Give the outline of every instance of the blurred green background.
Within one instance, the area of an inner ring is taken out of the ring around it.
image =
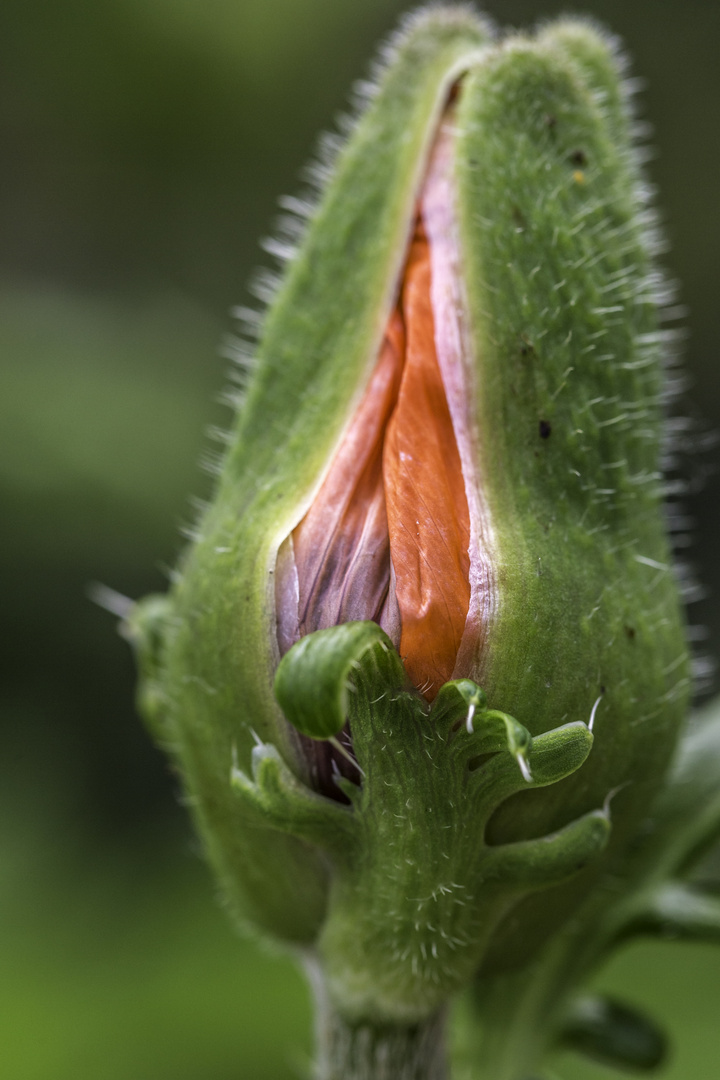
[[[0,811],[0,1077],[10,1080],[283,1080],[304,1075],[310,1050],[310,1012],[302,981],[287,961],[238,938],[225,920],[164,759],[152,747],[133,711],[133,663],[110,618],[86,599],[87,583],[98,580],[132,597],[162,588],[182,542],[180,528],[194,516],[189,496],[207,494],[209,482],[197,469],[208,426],[228,421],[218,399],[227,367],[218,350],[259,254],[256,239],[271,228],[278,196],[293,191],[318,132],[343,108],[351,82],[364,74],[373,47],[408,4],[386,0],[4,0],[0,12],[0,483],[3,502]],[[585,9],[622,35],[648,88],[642,102],[660,154],[650,164],[673,245],[667,263],[691,309],[688,363],[692,381],[686,408],[710,429],[720,424],[720,380],[716,372],[720,246],[720,5],[693,0],[589,0]],[[675,1054],[663,1077],[717,1080],[720,1051],[720,953],[662,943],[633,947],[598,976],[599,983],[656,1011],[675,1032]],[[720,569],[715,540],[720,524],[720,486],[710,451],[687,468],[697,541],[690,554],[711,597],[694,604],[691,619],[709,628],[704,653],[720,655]],[[574,6],[536,0],[495,0],[485,7],[502,24],[527,24]],[[608,1076],[562,1057],[555,1071],[564,1080]]]

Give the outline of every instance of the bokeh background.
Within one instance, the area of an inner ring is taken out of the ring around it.
[[[207,494],[209,482],[196,467],[210,427],[228,421],[219,399],[227,365],[218,352],[259,254],[256,239],[271,228],[278,196],[293,191],[318,132],[344,105],[350,82],[364,74],[373,46],[408,5],[392,0],[5,0],[0,7],[0,474],[2,500],[0,794],[0,1077],[4,1080],[283,1080],[304,1075],[310,1050],[310,1011],[302,982],[288,962],[233,934],[191,834],[173,777],[135,718],[132,660],[110,617],[87,600],[88,583],[98,580],[133,598],[163,587],[193,513],[189,497]],[[659,152],[650,165],[673,246],[667,263],[690,310],[688,410],[710,431],[720,427],[718,284],[720,265],[720,6],[713,0],[589,0],[585,6],[536,0],[489,0],[486,10],[502,23],[520,25],[566,10],[589,11],[623,36],[648,87],[642,102]],[[663,1077],[717,1080],[720,1054],[720,953],[669,943],[632,947],[598,976],[598,983],[656,1012],[674,1031],[676,1051]],[[716,452],[705,450],[687,469],[690,511],[698,523],[692,557],[709,596],[694,605],[692,620],[708,627],[707,656],[720,656],[720,487]],[[609,1075],[565,1056],[555,1066],[561,1080]]]

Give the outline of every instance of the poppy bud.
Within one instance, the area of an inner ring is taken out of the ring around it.
[[[164,639],[151,664],[167,742],[181,769],[208,851],[236,913],[276,938],[317,951],[336,1009],[355,1021],[416,1023],[430,1015],[481,967],[496,971],[524,962],[594,885],[609,837],[608,795],[616,790],[612,846],[617,854],[665,773],[688,694],[688,669],[680,607],[663,523],[660,460],[664,390],[658,313],[663,287],[653,263],[654,238],[631,140],[627,103],[613,49],[585,24],[564,23],[494,43],[490,29],[466,7],[433,7],[411,16],[386,50],[348,142],[341,150],[262,325],[252,376],[210,505],[172,588]]]

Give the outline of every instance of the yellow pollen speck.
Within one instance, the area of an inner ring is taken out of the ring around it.
[[[579,170],[575,170],[572,175],[575,182],[579,184],[585,184],[585,175],[583,171]]]

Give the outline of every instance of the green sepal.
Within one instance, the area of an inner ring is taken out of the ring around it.
[[[588,720],[596,706],[597,750],[581,774],[532,803],[533,826],[549,832],[597,807],[611,790],[625,786],[617,805],[613,855],[644,817],[666,774],[688,701],[689,671],[683,621],[662,510],[661,468],[663,384],[660,354],[665,338],[657,319],[662,290],[653,259],[654,239],[630,134],[631,118],[613,44],[588,24],[565,20],[544,27],[537,38],[514,36],[471,68],[458,101],[457,205],[475,363],[476,425],[485,496],[495,529],[492,567],[499,594],[492,630],[469,677],[477,677],[495,708],[520,718],[534,736],[561,720]],[[493,960],[494,970],[513,970],[563,928],[594,878],[525,904],[521,937],[512,918],[499,934]],[[498,839],[530,834],[525,809],[518,800],[503,805],[492,826]]]
[[[657,1068],[666,1057],[667,1043],[665,1036],[655,1023],[636,1010],[624,1004],[602,996],[587,995],[576,999],[566,1014],[559,1041],[562,1045],[583,1055],[611,1066],[638,1071],[648,1071]]]

